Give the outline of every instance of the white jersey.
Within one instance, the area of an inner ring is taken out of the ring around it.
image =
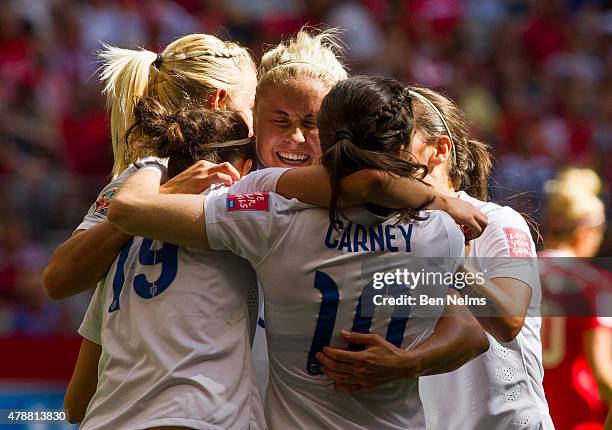
[[[191,249],[135,236],[123,248],[103,282],[97,289],[79,332],[88,339],[102,345],[98,386],[81,425],[81,429],[105,429],[109,428],[142,429],[160,426],[183,426],[196,429],[266,429],[261,400],[255,385],[248,334],[247,291],[256,287],[256,276],[249,262],[229,252],[217,252]],[[248,193],[248,184],[259,188],[274,189],[283,169],[271,169],[249,182],[235,184],[235,188]],[[89,222],[105,219],[106,214],[99,211],[88,214]],[[104,190],[111,190],[126,179],[123,174]]]
[[[76,230],[86,230],[98,224],[107,220],[107,212],[113,197],[118,191],[122,184],[133,174],[140,170],[153,169],[158,170],[167,168],[167,159],[162,159],[154,157],[145,157],[132,164],[102,189],[94,203],[90,207],[82,222],[79,225]]]
[[[417,381],[395,381],[365,393],[350,394],[335,390],[333,381],[322,374],[315,354],[327,345],[343,348],[356,348],[344,341],[340,333],[341,329],[379,334],[400,348],[413,348],[429,337],[444,305],[422,306],[418,303],[409,307],[409,315],[396,315],[402,306],[375,308],[375,314],[368,314],[374,288],[375,273],[392,273],[397,269],[407,269],[416,273],[428,259],[418,257],[445,257],[445,265],[438,270],[454,273],[463,253],[463,236],[453,220],[446,213],[431,211],[425,221],[396,224],[395,219],[370,227],[360,223],[346,221],[341,234],[330,227],[327,210],[314,207],[270,193],[241,195],[213,192],[206,197],[205,210],[207,235],[212,249],[229,250],[249,260],[257,272],[265,297],[265,323],[270,362],[270,378],[266,398],[266,419],[271,429],[403,429],[411,418],[406,406]],[[436,284],[426,286],[426,296],[443,301],[448,291],[448,286]],[[423,290],[415,289],[407,293],[412,296]]]
[[[514,278],[526,283],[532,290],[532,297],[523,328],[515,339],[508,343],[500,343],[487,333],[490,344],[489,350],[453,372],[419,378],[419,388],[425,411],[427,429],[442,430],[456,427],[459,422],[462,428],[473,430],[508,429],[553,429],[543,388],[542,346],[540,339],[540,329],[541,321],[539,311],[541,293],[538,269],[531,258],[518,257],[536,257],[534,244],[525,220],[513,209],[488,202],[482,202],[461,192],[459,197],[477,207],[488,216],[488,225],[482,235],[472,242],[469,256],[479,272],[485,272],[488,279],[501,278]]]

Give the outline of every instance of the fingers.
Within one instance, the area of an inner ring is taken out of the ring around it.
[[[377,334],[367,334],[355,332],[350,332],[345,330],[341,330],[341,333],[344,338],[351,343],[361,344],[366,345],[380,345],[382,338]]]
[[[223,173],[214,173],[208,176],[208,185],[204,188],[206,188],[211,185],[216,184],[222,183],[228,186],[231,186],[235,181],[230,175]]]
[[[460,225],[466,238],[466,241],[469,241],[478,238],[482,233],[486,227],[488,222],[486,217],[483,213],[476,209],[472,216],[468,218],[466,224]]]
[[[240,174],[236,168],[232,164],[228,162],[224,162],[219,164],[211,166],[207,170],[208,174],[222,173],[230,177],[234,181],[238,181],[240,178]]]
[[[322,366],[332,371],[336,372],[349,373],[353,373],[353,365],[348,363],[335,360],[331,358],[320,352],[316,354],[316,358],[318,359]]]
[[[361,362],[363,353],[362,352],[348,351],[335,348],[331,347],[325,347],[322,352],[328,357],[334,360],[350,364],[357,364]]]

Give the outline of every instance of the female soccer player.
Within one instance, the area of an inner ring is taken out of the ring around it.
[[[548,316],[542,321],[543,361],[545,372],[544,384],[552,418],[558,430],[585,428],[601,429],[612,398],[612,319],[604,297],[612,297],[612,278],[609,273],[584,261],[596,255],[603,239],[605,230],[605,206],[598,196],[602,184],[596,173],[589,169],[570,168],[563,171],[553,180],[546,184],[547,197],[544,224],[544,242],[547,248],[539,253],[543,288],[543,308]]]
[[[455,224],[439,212],[428,213],[424,221],[406,222],[404,217],[391,216],[382,226],[370,227],[338,215],[340,178],[362,168],[379,168],[398,176],[412,176],[420,167],[410,162],[406,149],[410,142],[412,119],[407,93],[399,83],[390,79],[357,77],[348,79],[336,85],[323,100],[319,121],[324,166],[332,179],[331,213],[270,193],[235,195],[233,191],[211,194],[204,204],[202,196],[158,195],[160,175],[145,171],[130,178],[110,205],[109,219],[127,231],[191,246],[231,251],[248,259],[255,268],[265,293],[268,343],[270,354],[271,377],[266,402],[268,424],[273,428],[402,428],[408,424],[411,416],[406,407],[414,381],[395,381],[364,395],[347,394],[334,390],[332,381],[322,375],[316,355],[330,342],[341,343],[340,329],[359,328],[384,336],[400,350],[417,346],[431,334],[443,307],[411,305],[409,314],[403,314],[397,306],[386,315],[368,313],[371,279],[378,270],[393,271],[408,264],[414,270],[422,260],[417,257],[447,257],[442,269],[453,273],[463,252],[463,239]],[[445,297],[448,291],[441,285],[426,285],[430,297]],[[258,171],[242,179],[247,182],[257,179]],[[290,176],[297,170],[289,170],[282,176]]]
[[[169,45],[159,54],[144,50],[137,51],[106,47],[100,55],[103,62],[102,73],[108,105],[111,112],[111,130],[115,160],[113,171],[115,177],[130,163],[147,154],[138,150],[126,151],[124,136],[129,126],[134,123],[134,109],[138,98],[147,94],[169,109],[175,109],[188,101],[215,109],[230,107],[242,113],[250,128],[256,79],[254,63],[247,50],[234,43],[222,41],[211,35],[193,34],[178,39]],[[110,200],[124,179],[141,165],[137,165],[103,189],[95,203],[72,237],[62,244],[53,254],[43,275],[43,283],[48,295],[56,299],[70,296],[94,287],[106,274],[121,249],[131,239],[106,221],[106,213]],[[95,383],[83,386],[71,384],[66,400],[72,421],[81,421],[88,403],[96,388]],[[83,381],[95,380],[97,364],[101,351],[96,343],[83,339],[76,373],[92,373],[91,377],[76,379]],[[209,163],[201,168],[206,174],[202,181],[215,182],[225,169],[223,165],[216,166]],[[167,183],[167,191],[178,190],[189,192],[189,188],[183,188],[181,180]],[[71,396],[72,390],[80,394]]]
[[[231,108],[240,112],[250,128],[252,124],[252,109],[256,83],[255,65],[248,51],[235,43],[222,41],[213,36],[204,34],[192,34],[180,38],[169,44],[159,55],[145,49],[139,51],[107,47],[99,54],[103,62],[101,77],[104,83],[111,120],[111,129],[114,157],[113,177],[117,177],[126,167],[148,153],[140,150],[127,151],[124,140],[126,131],[134,122],[134,111],[137,100],[142,96],[152,97],[168,109],[175,110],[189,102],[216,109]],[[105,188],[74,235],[60,246],[53,254],[43,274],[43,283],[49,296],[58,300],[94,287],[105,275],[121,248],[130,239],[104,220],[109,201],[121,182]],[[168,183],[168,192],[181,185],[181,181]]]
[[[248,262],[231,254],[204,252],[134,236],[123,248],[104,281],[97,289],[79,332],[87,339],[101,345],[97,386],[81,425],[81,429],[118,428],[154,428],[163,427],[204,429],[217,428],[265,428],[261,402],[254,381],[251,364],[246,297],[248,289],[255,286],[255,277]],[[243,176],[250,170],[254,156],[248,126],[238,112],[228,110],[184,109],[172,114],[153,98],[141,98],[136,107],[136,122],[128,134],[140,136],[129,145],[168,158],[168,175],[174,176],[198,160],[217,163],[228,162]],[[87,385],[78,373],[71,383],[78,385]]]
[[[470,137],[460,111],[452,101],[433,91],[423,88],[412,88],[412,99],[415,118],[414,135],[409,149],[419,162],[427,166],[429,182],[439,191],[472,203],[488,215],[489,224],[483,235],[472,242],[467,257],[474,267],[466,271],[486,274],[487,281],[481,285],[474,283],[460,291],[467,296],[485,297],[487,307],[470,307],[487,333],[491,346],[487,352],[453,372],[420,378],[419,386],[428,428],[454,428],[458,423],[470,429],[509,428],[553,428],[542,386],[543,373],[541,352],[539,307],[541,295],[538,272],[535,262],[535,247],[526,223],[515,210],[487,202],[487,186],[491,165],[491,158],[486,145]],[[373,335],[347,334],[347,341],[369,345],[365,351],[356,353],[332,348],[326,349],[321,357],[324,371],[340,383],[371,385],[414,371],[414,364],[408,360],[392,360],[392,345]]]

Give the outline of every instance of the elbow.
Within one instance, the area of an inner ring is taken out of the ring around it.
[[[513,341],[518,335],[522,329],[524,324],[525,317],[517,316],[515,317],[511,317],[499,318],[495,330],[491,333],[495,339],[501,343],[507,343]]]
[[[490,344],[489,340],[485,332],[479,323],[475,318],[471,318],[464,321],[465,327],[464,329],[469,333],[469,337],[471,346],[472,354],[472,359],[488,351]]]
[[[66,420],[71,424],[78,424],[82,422],[84,418],[85,414],[85,410],[77,406],[71,398],[69,394],[67,393],[64,399],[64,409],[66,413]]]
[[[53,263],[49,263],[43,272],[42,277],[42,281],[43,287],[47,296],[51,299],[56,300],[60,300],[66,297],[63,293],[62,283],[58,271]]]

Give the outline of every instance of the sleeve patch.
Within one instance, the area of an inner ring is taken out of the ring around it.
[[[228,194],[227,199],[227,211],[269,211],[269,197],[268,192],[255,192],[257,193],[239,194]]]
[[[114,187],[107,190],[96,200],[95,205],[94,213],[100,214],[106,217],[112,198],[116,193],[119,187]]]
[[[509,249],[509,257],[533,257],[533,254],[531,244],[530,235],[522,230],[517,228],[509,227],[503,228],[505,236]]]

